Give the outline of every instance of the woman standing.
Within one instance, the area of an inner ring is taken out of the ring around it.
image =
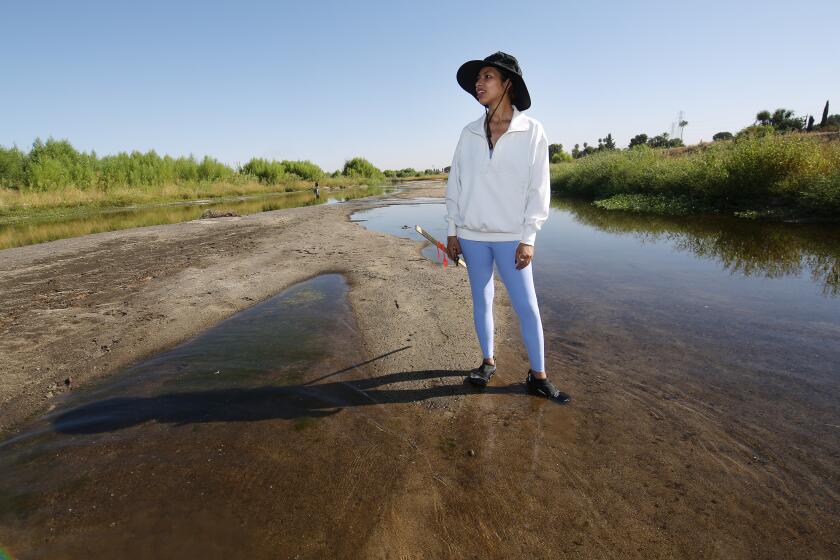
[[[484,358],[483,363],[469,374],[468,381],[485,387],[496,370],[493,348],[493,264],[497,267],[517,315],[531,366],[525,379],[529,391],[562,403],[569,402],[570,397],[557,389],[547,378],[544,362],[544,338],[533,282],[533,259],[536,234],[548,217],[550,196],[548,150],[547,138],[539,122],[521,113],[532,105],[517,59],[509,54],[498,52],[482,60],[472,60],[463,64],[456,73],[459,85],[485,106],[485,115],[464,127],[457,145],[450,170],[446,192],[448,235],[447,253],[454,261],[460,253],[466,258],[472,295],[475,327]]]

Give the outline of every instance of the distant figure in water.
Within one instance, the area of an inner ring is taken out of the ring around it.
[[[320,189],[319,184],[316,180],[313,190],[316,198],[320,198]]]
[[[517,316],[530,363],[526,378],[528,391],[560,403],[570,402],[570,397],[556,388],[547,378],[544,357],[544,335],[534,287],[532,262],[536,235],[548,217],[550,199],[548,143],[542,124],[523,113],[532,103],[516,57],[498,51],[484,59],[467,61],[457,70],[457,80],[460,86],[485,107],[484,116],[464,126],[455,151],[446,187],[446,200],[448,229],[447,254],[455,261],[460,253],[466,259],[473,304],[474,323],[484,360],[466,379],[479,387],[486,387],[496,370],[493,333],[494,263],[508,292]]]

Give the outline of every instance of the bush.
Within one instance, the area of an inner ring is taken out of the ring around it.
[[[344,176],[373,178],[380,178],[384,177],[383,173],[371,163],[365,159],[360,157],[355,157],[345,162],[342,173]]]
[[[64,191],[65,196],[71,188],[81,192],[95,190],[115,200],[124,195],[119,189],[126,187],[159,190],[172,185],[186,186],[196,184],[181,195],[188,198],[204,196],[212,191],[211,185],[215,183],[246,183],[252,180],[267,185],[282,185],[290,192],[305,187],[304,182],[342,178],[334,183],[342,185],[364,183],[371,184],[384,180],[383,173],[363,158],[355,158],[345,164],[344,175],[353,176],[352,180],[342,176],[341,170],[328,175],[317,165],[308,160],[294,161],[277,161],[254,158],[236,170],[209,156],[204,156],[199,162],[191,155],[187,157],[160,156],[154,151],[142,152],[138,151],[124,152],[98,158],[94,152],[86,153],[78,151],[68,141],[49,139],[45,142],[37,139],[28,154],[15,147],[9,148],[0,147],[0,188],[27,191]],[[96,197],[91,193],[75,198],[88,200]],[[137,196],[132,195],[125,199],[138,200]],[[173,196],[167,193],[163,198]]]
[[[780,205],[813,213],[840,215],[840,142],[822,142],[803,134],[741,136],[732,142],[712,144],[704,149],[674,156],[642,145],[626,151],[596,153],[568,164],[552,165],[552,188],[561,195],[582,196],[600,199],[622,194],[640,194],[648,196],[684,197],[697,207],[713,206],[720,209],[743,208],[758,205]],[[640,199],[615,199],[627,206],[638,205]],[[661,206],[661,199],[649,199]]]
[[[775,134],[775,128],[769,124],[761,124],[759,125],[754,125],[746,127],[737,133],[736,137],[763,137]]]
[[[197,165],[197,175],[199,180],[206,181],[214,181],[228,179],[233,175],[233,170],[227,166],[208,156],[205,156],[201,163]]]
[[[280,162],[267,160],[259,158],[253,158],[243,166],[241,172],[251,176],[263,183],[268,184],[277,184],[287,177],[287,173],[285,165]]]
[[[284,160],[281,162],[287,173],[295,175],[301,179],[311,181],[319,181],[324,175],[323,170],[317,165],[307,160],[299,161],[294,161]]]
[[[86,154],[78,151],[66,140],[55,140],[51,138],[44,142],[37,138],[25,161],[24,166],[26,176],[25,187],[30,190],[43,191],[58,189],[70,185],[85,189],[96,185],[96,159],[95,154]]]
[[[25,178],[25,155],[16,147],[7,150],[0,145],[0,187],[5,187],[19,190],[24,186]]]

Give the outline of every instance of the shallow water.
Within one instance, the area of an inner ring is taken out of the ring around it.
[[[248,509],[260,495],[288,485],[283,465],[299,471],[321,472],[309,464],[319,456],[318,447],[303,446],[298,435],[347,406],[365,404],[362,389],[341,382],[342,375],[364,365],[354,320],[346,299],[347,285],[340,275],[330,274],[306,281],[230,318],[177,347],[139,363],[101,382],[67,394],[46,417],[25,427],[20,433],[0,444],[0,543],[28,558],[83,557],[116,557],[120,550],[152,545],[176,558],[178,547],[201,552],[203,533],[218,530],[223,540],[212,543],[223,551],[261,549],[249,531],[230,521],[231,508]],[[232,499],[232,487],[243,482],[220,482],[246,473],[250,477],[262,474],[262,481],[249,480]],[[86,530],[97,530],[97,543],[83,542]],[[203,501],[210,510],[210,519],[204,519]],[[291,504],[292,500],[280,500],[274,507]],[[265,450],[278,447],[282,449],[266,456]],[[126,539],[124,530],[132,531],[133,539]],[[319,437],[328,438],[328,431],[319,431]]]
[[[90,234],[145,226],[176,223],[197,219],[206,211],[210,209],[221,211],[228,210],[244,215],[281,209],[322,204],[334,204],[354,199],[377,195],[393,191],[392,187],[370,187],[326,191],[318,198],[310,191],[295,192],[261,196],[232,198],[219,201],[197,201],[188,203],[93,211],[83,216],[50,220],[26,219],[8,224],[0,224],[0,250],[15,247]]]
[[[827,460],[840,448],[838,405],[840,393],[840,226],[767,223],[715,217],[670,218],[601,210],[581,201],[553,200],[550,216],[537,238],[534,266],[535,283],[546,333],[546,364],[561,377],[563,368],[583,359],[608,371],[620,372],[641,383],[670,387],[684,396],[734,407],[747,398],[762,418],[746,419],[752,432],[776,431],[779,437],[793,438],[809,432],[816,438],[812,451]],[[366,228],[420,240],[412,226],[420,224],[445,240],[444,205],[441,200],[417,204],[403,204],[357,212],[351,217]],[[438,262],[434,249],[423,254]]]

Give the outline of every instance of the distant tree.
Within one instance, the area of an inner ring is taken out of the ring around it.
[[[451,166],[446,166],[443,170],[443,172],[448,174],[450,172],[451,168]]]
[[[827,100],[823,111],[821,120],[820,125],[822,127],[826,125],[827,123],[828,116],[829,112],[829,100]]]
[[[382,172],[371,163],[365,159],[360,157],[355,157],[345,162],[342,172],[342,175],[349,176],[361,176],[370,178],[374,178],[382,175]]]
[[[688,121],[684,120],[679,121],[680,135],[680,139],[682,142],[684,128],[688,125]]]
[[[579,145],[580,144],[575,144],[572,150],[571,154],[574,159],[577,159],[581,157],[581,151]]]
[[[616,149],[616,145],[614,140],[612,137],[611,133],[607,133],[609,134],[604,138],[603,149],[608,150],[614,150]]]
[[[649,139],[647,145],[653,148],[667,148],[680,147],[684,145],[682,140],[678,138],[670,138],[669,133],[663,131],[663,133],[654,137]]]
[[[563,144],[550,144],[548,148],[549,154],[549,158],[551,163],[559,163],[572,160],[573,156],[563,151]]]
[[[836,114],[832,115],[828,115],[825,120],[825,125],[820,125],[815,127],[815,129],[823,132],[840,131],[840,114]]]
[[[730,140],[734,137],[732,133],[725,131],[721,132],[719,132],[714,135],[713,136],[713,141],[717,141]]]
[[[770,119],[770,123],[777,131],[801,131],[805,125],[805,119],[803,118],[794,116],[794,111],[788,109],[780,108],[775,110]]]
[[[549,158],[553,157],[555,153],[562,153],[563,151],[563,145],[558,143],[554,143],[556,144],[551,144],[548,146]]]
[[[662,148],[669,147],[669,135],[666,131],[661,134],[653,137],[649,139],[647,143],[650,147],[655,148]]]
[[[645,134],[638,134],[631,139],[628,148],[632,148],[635,146],[645,145],[648,140],[648,136]]]
[[[10,149],[6,149],[0,146],[0,187],[7,187],[15,189],[22,189],[25,181],[25,171],[26,155],[15,146]]]
[[[771,116],[770,111],[764,110],[757,113],[755,123],[763,125],[767,125],[771,124]]]
[[[809,115],[806,127],[806,131],[811,132],[813,129],[815,120],[813,116],[814,115]]]

